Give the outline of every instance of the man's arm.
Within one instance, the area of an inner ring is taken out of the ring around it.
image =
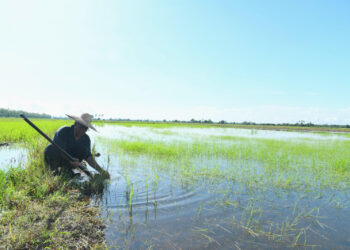
[[[99,165],[92,156],[89,156],[86,160],[89,165],[96,170],[101,174],[105,175],[108,178],[110,178],[110,176],[108,172],[101,167]]]

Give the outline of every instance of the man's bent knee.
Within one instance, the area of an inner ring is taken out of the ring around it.
[[[49,165],[51,170],[57,170],[62,160],[61,156],[59,152],[55,147],[54,145],[50,144],[45,148],[44,153],[44,157],[46,164],[48,164]]]

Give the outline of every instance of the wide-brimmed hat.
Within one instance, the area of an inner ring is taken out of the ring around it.
[[[92,129],[97,132],[97,131],[91,124],[91,123],[93,116],[87,113],[83,113],[80,117],[75,116],[66,114],[66,115],[80,124],[87,127]]]

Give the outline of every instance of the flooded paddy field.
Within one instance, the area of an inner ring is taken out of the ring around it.
[[[90,133],[96,150],[102,156],[97,160],[110,171],[111,179],[102,194],[92,197],[91,204],[100,206],[101,212],[107,223],[105,233],[108,246],[112,248],[151,249],[210,249],[214,248],[227,249],[276,249],[285,248],[348,249],[350,245],[350,202],[350,141],[348,136],[340,134],[291,132],[226,128],[207,128],[105,125],[99,127],[100,133]]]
[[[69,210],[75,221],[79,222],[82,214],[97,206],[107,226],[103,232],[109,248],[142,249],[277,249],[285,248],[348,249],[350,245],[349,235],[350,199],[350,138],[348,134],[334,133],[313,133],[231,128],[227,127],[175,126],[167,124],[141,124],[113,125],[98,125],[99,133],[89,131],[94,151],[102,154],[97,161],[110,172],[111,176],[102,193],[93,195],[90,199],[90,205],[75,211]],[[10,146],[0,147],[0,203],[4,216],[0,217],[0,243],[11,248],[38,248],[63,246],[70,247],[93,242],[94,235],[99,235],[98,242],[102,242],[100,231],[87,222],[98,213],[92,213],[81,231],[78,226],[67,233],[72,221],[67,221],[67,227],[62,230],[58,211],[82,206],[69,196],[65,184],[44,170],[42,153],[47,142],[20,119],[1,120],[0,142],[11,142]],[[36,124],[51,136],[61,125],[72,125],[68,120],[34,120]],[[58,228],[45,228],[48,218],[58,218],[54,224]],[[67,241],[69,233],[83,235],[78,241]],[[38,220],[42,214],[41,210],[49,211],[49,216]],[[8,166],[14,168],[8,172]]]

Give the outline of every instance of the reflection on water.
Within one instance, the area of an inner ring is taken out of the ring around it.
[[[2,170],[6,170],[11,166],[15,167],[19,166],[24,167],[24,166],[27,161],[27,156],[28,156],[27,152],[25,148],[18,145],[11,144],[8,146],[4,146],[0,147],[0,169]]]
[[[143,249],[148,248],[165,249],[278,249],[290,247],[330,249],[350,247],[350,229],[349,225],[350,211],[350,195],[348,191],[328,190],[307,191],[285,190],[281,188],[249,185],[225,178],[219,180],[205,176],[193,179],[189,176],[178,176],[175,171],[168,171],[164,164],[177,164],[146,157],[112,152],[106,148],[92,135],[97,151],[103,154],[97,161],[109,168],[111,179],[103,194],[92,198],[91,203],[101,207],[102,215],[107,221],[106,236],[108,245],[112,248],[120,248]],[[122,139],[136,137],[167,141],[176,140],[189,140],[194,136],[229,135],[268,138],[269,136],[281,138],[315,138],[320,139],[323,135],[273,131],[258,131],[253,133],[237,129],[209,129],[175,128],[160,130],[145,128],[113,126],[104,126],[99,135]],[[194,167],[201,165],[216,165],[223,168],[230,168],[230,163],[225,160],[200,159]],[[333,140],[341,136],[335,135],[326,138]]]
[[[328,140],[332,139],[337,140],[350,140],[349,135],[344,133],[306,132],[283,131],[248,129],[226,128],[197,128],[181,127],[159,128],[140,127],[134,126],[130,127],[120,126],[110,126],[106,125],[100,128],[98,136],[105,137],[112,139],[130,139],[130,137],[155,140],[163,140],[167,141],[176,139],[183,141],[191,141],[191,138],[202,137],[208,137],[212,136],[217,137],[223,136],[253,138],[282,139],[323,139]]]

